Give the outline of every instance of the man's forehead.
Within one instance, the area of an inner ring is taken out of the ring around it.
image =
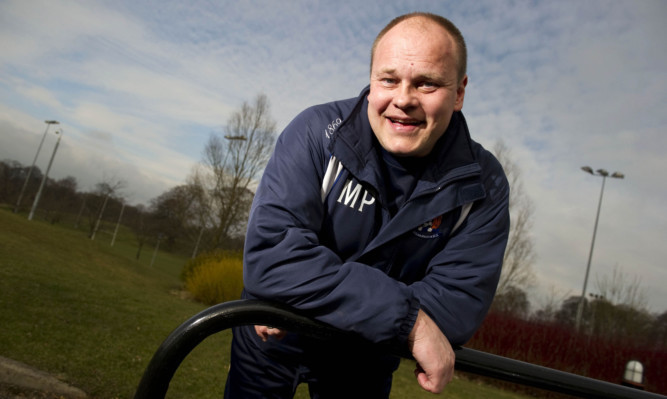
[[[416,16],[402,21],[388,31],[385,36],[392,32],[401,32],[401,34],[411,33],[413,34],[430,36],[438,33],[442,34],[446,37],[451,39],[450,33],[443,27],[434,21],[422,16]]]
[[[378,42],[372,55],[373,57],[371,61],[372,70],[376,70],[376,63],[378,55],[387,55],[387,52],[402,52],[402,54],[408,54],[414,49],[413,55],[420,55],[415,51],[423,51],[423,46],[421,46],[421,50],[417,50],[417,47],[424,44],[434,46],[437,53],[441,54],[443,62],[453,62],[458,66],[458,54],[456,41],[453,37],[446,29],[435,22],[423,17],[417,16],[401,22],[385,33],[385,34]]]
[[[456,44],[454,39],[448,31],[436,23],[432,21],[419,17],[415,17],[398,24],[388,31],[386,33],[377,44],[376,52],[388,46],[394,46],[398,43],[403,43],[409,49],[411,44],[416,44],[420,42],[426,42],[433,43],[438,42],[442,44],[442,53],[454,53]],[[418,19],[423,20],[419,22],[413,21]]]

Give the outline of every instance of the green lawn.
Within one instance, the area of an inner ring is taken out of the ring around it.
[[[24,214],[16,215],[5,207],[0,209],[0,355],[17,360],[51,373],[86,392],[93,398],[131,398],[145,368],[153,353],[170,332],[184,321],[206,307],[179,295],[181,285],[178,276],[186,259],[159,252],[151,268],[152,249],[145,249],[140,260],[135,259],[136,247],[129,236],[118,240],[112,248],[108,239],[89,240],[84,232],[35,220],[28,222]],[[228,351],[231,335],[228,330],[205,340],[182,364],[171,383],[167,398],[221,398],[229,360]],[[456,378],[445,391],[445,396],[452,398],[519,398],[519,396],[462,378]],[[396,374],[392,398],[417,398],[434,396],[420,390],[412,374],[413,365],[406,361]],[[307,398],[307,389],[300,387],[296,398]]]

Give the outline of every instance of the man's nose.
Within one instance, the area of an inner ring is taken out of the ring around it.
[[[415,88],[408,84],[402,84],[394,97],[393,102],[396,107],[400,109],[404,109],[413,107],[416,105],[417,99],[416,95]]]

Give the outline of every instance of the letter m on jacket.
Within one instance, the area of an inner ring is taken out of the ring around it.
[[[337,201],[339,203],[343,203],[344,205],[354,209],[355,208],[361,192],[362,188],[361,184],[355,182],[351,179],[348,179]],[[375,198],[370,195],[367,190],[363,190],[363,196],[361,199],[358,211],[362,212],[365,205],[370,205],[375,202]]]

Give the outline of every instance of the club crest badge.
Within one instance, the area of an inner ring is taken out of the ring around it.
[[[438,216],[432,220],[424,223],[418,227],[413,231],[413,234],[421,238],[436,238],[442,236],[442,232],[440,228],[442,221],[442,216]]]

